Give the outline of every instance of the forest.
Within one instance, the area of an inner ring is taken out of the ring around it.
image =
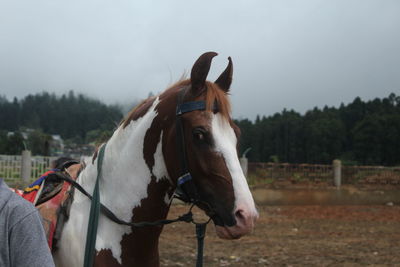
[[[391,166],[400,165],[400,97],[392,93],[388,97],[367,101],[363,101],[358,97],[347,105],[341,104],[339,108],[334,107],[314,108],[302,114],[292,110],[285,110],[270,116],[258,116],[254,121],[247,119],[234,120],[241,129],[241,135],[239,145],[240,156],[246,149],[251,148],[247,155],[249,161],[258,162],[316,163],[330,164],[333,159],[341,159],[345,164],[354,165],[378,165]],[[49,137],[50,134],[58,134],[66,141],[80,144],[92,142],[99,138],[104,139],[108,137],[118,124],[123,115],[119,106],[115,105],[107,105],[98,100],[72,92],[59,96],[45,92],[33,95],[29,95],[19,101],[16,97],[12,101],[0,96],[0,154],[19,154],[24,147],[24,139],[20,132],[24,129],[34,129],[27,141],[31,147]],[[41,154],[38,148],[35,154]],[[13,135],[7,134],[14,131]]]
[[[236,120],[236,124],[241,128],[240,153],[249,147],[251,149],[247,156],[249,161],[258,162],[316,163],[329,164],[335,159],[341,159],[346,165],[378,165],[391,166],[400,165],[400,97],[392,93],[388,97],[381,99],[377,98],[373,100],[365,102],[358,97],[352,102],[347,105],[341,104],[339,108],[332,107],[316,108],[308,111],[303,115],[292,110],[284,110],[271,116],[263,117],[257,116],[255,123],[247,119]]]
[[[45,92],[33,95],[29,95],[20,100],[14,97],[13,101],[9,101],[4,97],[0,97],[0,154],[20,154],[21,150],[26,146],[31,150],[33,154],[42,154],[43,143],[50,139],[53,134],[59,135],[68,143],[81,144],[93,142],[97,139],[103,139],[109,137],[122,118],[121,108],[116,105],[107,105],[98,100],[93,99],[81,94],[75,94],[72,90],[67,93],[59,96]],[[30,133],[25,141],[21,133],[26,131]],[[15,132],[10,136],[8,132]]]

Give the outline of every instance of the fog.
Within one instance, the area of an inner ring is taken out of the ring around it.
[[[267,116],[281,111],[285,108],[303,112],[316,106],[339,106],[342,102],[347,104],[359,95],[363,100],[386,97],[392,92],[400,94],[400,33],[400,1],[390,0],[281,1],[277,0],[241,1],[180,1],[74,0],[66,1],[42,0],[30,1],[0,0],[0,94],[10,99],[15,96],[21,98],[27,95],[45,91],[61,94],[71,90],[112,103],[130,103],[147,97],[150,92],[159,93],[190,70],[196,58],[206,51],[216,51],[220,55],[214,59],[209,76],[210,80],[216,79],[225,67],[228,55],[232,57],[234,66],[234,79],[231,91],[234,117],[254,119],[257,114]]]

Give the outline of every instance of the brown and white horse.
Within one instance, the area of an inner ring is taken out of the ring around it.
[[[228,94],[232,79],[232,62],[230,58],[228,66],[215,83],[206,81],[212,59],[217,53],[209,52],[202,55],[193,66],[190,79],[178,82],[158,96],[147,99],[130,112],[107,143],[104,155],[100,185],[101,202],[111,210],[121,219],[134,222],[162,220],[166,218],[180,172],[176,123],[177,123],[176,109],[178,104],[178,95],[182,93],[182,102],[203,101],[206,105],[205,110],[196,110],[183,114],[181,118],[188,169],[191,173],[201,202],[206,204],[199,207],[212,216],[219,237],[227,239],[236,239],[250,232],[258,216],[253,199],[239,163],[236,149],[239,130],[230,117],[230,105]],[[100,214],[97,236],[95,266],[159,266],[158,239],[162,230],[161,226],[136,228],[117,224]],[[69,218],[64,227],[63,232],[54,256],[57,266],[83,266],[84,252],[90,202],[86,196],[76,191]],[[88,164],[76,180],[88,191],[92,193],[97,175],[97,164],[98,158],[94,157],[93,164]],[[213,109],[216,104],[218,111]]]

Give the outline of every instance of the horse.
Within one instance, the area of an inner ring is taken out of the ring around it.
[[[214,223],[217,235],[224,239],[236,239],[251,232],[258,217],[258,213],[238,158],[237,145],[240,131],[231,118],[231,110],[229,96],[233,70],[232,59],[228,58],[228,65],[216,81],[212,82],[206,80],[215,52],[207,52],[200,56],[195,62],[191,70],[190,79],[182,79],[158,95],[145,100],[128,113],[108,141],[104,150],[99,188],[101,203],[123,220],[133,222],[154,221],[166,219],[175,192],[182,177],[182,164],[191,173],[191,186],[195,188],[197,201],[194,203],[207,214]],[[163,226],[151,226],[138,228],[117,224],[100,213],[95,250],[94,266],[159,266],[158,240]],[[77,190],[69,211],[69,219],[65,224],[56,250],[53,254],[56,265],[62,267],[83,266],[86,234],[91,201]],[[97,152],[81,172],[76,181],[89,192],[93,192],[98,171],[97,166],[99,159]]]

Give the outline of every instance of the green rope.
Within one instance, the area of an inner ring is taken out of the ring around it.
[[[99,186],[99,182],[101,175],[102,166],[106,144],[104,144],[99,150],[97,166],[97,176],[95,185],[92,197],[93,197],[91,202],[90,213],[88,222],[86,242],[85,250],[84,267],[92,267],[94,263],[95,249],[97,233],[98,224],[100,209],[100,199]]]

